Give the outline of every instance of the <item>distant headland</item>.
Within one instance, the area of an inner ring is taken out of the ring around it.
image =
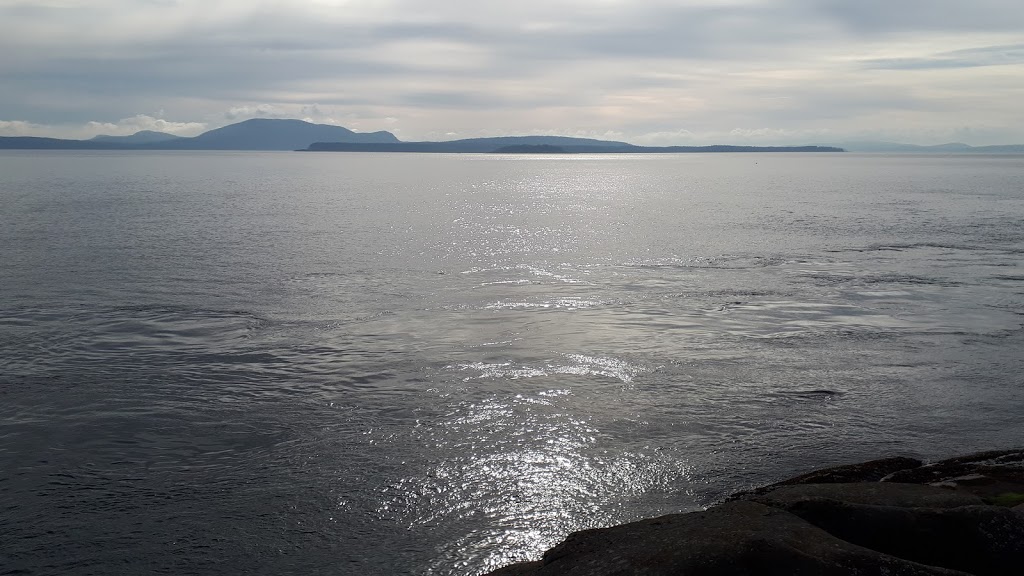
[[[647,147],[616,141],[557,136],[517,136],[440,141],[403,142],[390,132],[359,133],[340,126],[316,124],[294,119],[252,119],[219,128],[188,138],[160,132],[142,131],[129,136],[98,136],[88,140],[78,140],[36,137],[0,137],[0,149],[71,150],[217,150],[262,151],[458,153],[518,153],[541,154],[590,153],[674,153],[697,152],[842,152],[843,148],[831,146],[794,146],[778,147],[732,146],[727,145]]]

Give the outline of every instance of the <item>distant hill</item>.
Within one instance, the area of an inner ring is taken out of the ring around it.
[[[976,152],[996,154],[1024,154],[1024,145],[994,145],[990,146],[984,146],[972,147],[971,152]]]
[[[98,135],[89,140],[91,141],[112,143],[119,144],[145,144],[180,139],[181,137],[175,135],[162,132],[143,130],[128,136],[120,136]]]
[[[519,136],[511,137],[480,138],[437,142],[362,143],[319,142],[310,146],[308,151],[361,152],[409,152],[432,153],[485,153],[532,148],[553,147],[564,153],[694,153],[719,152],[842,152],[842,148],[817,146],[767,147],[718,145],[708,146],[685,146],[651,147],[638,146],[622,142],[566,137],[544,136]]]
[[[644,153],[697,153],[722,152],[743,153],[758,152],[762,153],[769,152],[783,153],[790,152],[846,152],[842,147],[830,146],[767,146],[712,145],[708,146],[674,146],[652,147],[640,147]]]
[[[599,147],[634,147],[634,145],[625,142],[562,136],[503,136],[496,137],[475,138],[435,142],[439,145],[456,145],[461,147],[493,150],[497,147],[512,146],[578,146]]]
[[[1024,145],[973,146],[962,143],[949,143],[937,145],[929,145],[925,146],[881,141],[853,141],[835,144],[851,152],[880,153],[940,153],[951,154],[974,153],[987,153],[992,154],[1007,153],[1011,154],[1024,153]]]
[[[516,144],[501,147],[493,151],[493,153],[500,154],[564,154],[568,152],[563,147],[547,144],[538,144],[534,145],[528,144]]]
[[[0,149],[59,150],[104,150],[123,149],[125,146],[106,142],[86,140],[72,140],[38,137],[0,137]]]
[[[582,138],[555,136],[508,136],[504,137],[476,138],[434,142],[430,141],[382,143],[318,142],[309,146],[308,151],[385,152],[454,153],[488,153],[510,146],[556,146],[567,152],[628,150],[636,147],[629,143]]]

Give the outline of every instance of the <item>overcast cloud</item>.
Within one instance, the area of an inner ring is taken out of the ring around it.
[[[385,0],[0,0],[0,134],[84,137],[149,129],[189,135],[251,117],[294,117],[366,131],[389,130],[406,140],[535,133],[609,137],[644,144],[783,143],[838,142],[855,139],[887,139],[927,144],[958,140],[974,144],[1024,143],[1024,3],[1019,0],[636,0],[518,0],[512,2]]]

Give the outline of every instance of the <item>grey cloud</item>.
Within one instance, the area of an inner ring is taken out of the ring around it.
[[[625,25],[610,21],[588,29],[554,30],[504,38],[504,46],[516,57],[526,56],[541,59],[586,59],[601,57],[620,59],[641,58],[664,59],[696,58],[719,60],[729,59],[754,60],[766,59],[792,49],[793,45],[816,38],[817,32],[800,21],[800,16],[787,6],[773,7],[754,6],[710,7],[706,6],[688,7],[662,5],[646,10]]]
[[[131,5],[120,0],[98,1],[89,8],[58,10],[0,8],[0,110],[7,119],[39,122],[116,119],[161,108],[203,115],[175,118],[188,121],[218,117],[231,107],[277,103],[298,106],[315,102],[345,111],[373,109],[378,118],[411,109],[434,112],[440,130],[460,112],[495,111],[494,117],[531,117],[528,111],[545,107],[579,111],[558,116],[568,126],[619,120],[607,129],[659,132],[679,118],[673,102],[695,102],[692,121],[713,126],[828,126],[834,121],[885,111],[923,113],[956,105],[928,99],[929,90],[915,90],[895,75],[874,75],[869,70],[936,69],[955,74],[957,68],[1024,64],[1024,44],[939,52],[925,57],[849,60],[892,39],[923,46],[935,39],[977,37],[976,44],[995,43],[990,33],[1017,33],[1024,28],[1024,4],[1016,1],[890,0],[782,0],[720,5],[662,0],[592,3],[524,0],[487,6],[463,0],[426,4],[419,0],[394,0],[390,13],[375,12],[356,21],[340,9],[335,15],[314,13],[301,2],[231,3],[232,10],[216,19],[200,18],[184,26],[141,33],[131,18],[108,30],[103,12]],[[34,18],[42,31],[62,30],[52,18],[65,18],[68,34],[34,35],[12,23],[21,18]],[[763,72],[762,76],[742,76],[748,70]],[[866,78],[878,83],[861,89]]]
[[[501,102],[496,102],[494,96],[485,94],[456,91],[433,91],[431,92],[410,92],[402,94],[397,97],[397,102],[404,105],[419,107],[424,106],[433,108],[450,109],[483,109],[496,107]]]
[[[967,2],[960,0],[857,0],[793,0],[805,14],[824,16],[838,23],[846,30],[863,35],[874,35],[921,31],[995,31],[1018,32],[1024,27],[1024,3],[1013,0],[974,0]]]
[[[942,111],[942,105],[916,95],[911,90],[888,87],[884,92],[872,87],[830,86],[808,86],[792,92],[787,106],[763,115],[771,118],[776,125],[794,125],[798,123],[812,123],[818,121],[844,120],[873,114],[895,112],[913,112]]]
[[[969,68],[991,66],[1024,64],[1024,44],[996,46],[960,50],[938,53],[929,57],[909,58],[870,59],[862,62],[863,66],[870,69],[897,70],[915,70]]]
[[[473,76],[479,78],[525,77],[574,62],[599,58],[628,59],[764,59],[808,34],[785,24],[794,20],[788,10],[756,8],[688,8],[654,3],[647,8],[631,8],[628,24],[583,18],[583,29],[555,27],[549,30],[522,32],[516,23],[385,23],[368,26],[340,26],[332,22],[314,20],[300,13],[257,13],[237,22],[201,25],[181,36],[149,40],[118,47],[74,50],[76,55],[25,54],[23,60],[33,64],[17,80],[53,89],[62,82],[70,90],[108,95],[112,86],[119,91],[168,92],[179,96],[229,94],[253,90],[268,91],[306,80],[329,79],[358,81],[389,76],[405,78],[437,72],[433,63],[427,60],[381,63],[371,62],[373,53],[396,41],[429,40],[461,43],[489,56],[489,65],[462,70],[442,70],[445,77]]]
[[[507,108],[525,109],[563,105],[568,103],[565,96],[557,93],[512,95],[490,92],[470,91],[438,90],[436,91],[423,91],[403,92],[391,98],[394,103],[405,106],[455,110],[483,110]],[[585,94],[575,94],[571,103],[577,105],[585,104],[589,100]]]
[[[284,91],[295,84],[329,76],[337,80],[357,82],[375,76],[379,77],[404,73],[401,67],[369,63],[341,58],[294,58],[281,65],[269,66],[266,57],[254,52],[233,54],[229,57],[207,58],[202,48],[191,47],[172,54],[135,60],[61,59],[47,62],[34,71],[20,72],[6,75],[7,81],[17,86],[19,91],[26,94],[62,92],[83,101],[90,98],[120,101],[131,98],[173,97],[190,98],[199,96],[218,99],[248,99],[279,90]]]
[[[869,87],[832,85],[807,85],[785,90],[767,90],[755,88],[736,91],[727,102],[710,102],[700,118],[690,120],[688,126],[701,131],[709,131],[721,126],[720,120],[724,118],[739,126],[805,127],[818,126],[832,126],[874,114],[934,112],[944,111],[943,106],[916,95],[909,89],[890,88],[884,91]],[[655,123],[644,127],[653,132],[659,128]]]

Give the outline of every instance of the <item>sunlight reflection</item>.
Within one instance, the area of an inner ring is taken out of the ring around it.
[[[479,379],[506,378],[511,379],[530,378],[560,374],[584,376],[600,376],[614,378],[627,384],[632,382],[635,376],[648,370],[648,368],[615,358],[591,356],[580,354],[562,354],[567,363],[546,363],[542,366],[514,365],[510,362],[498,363],[487,363],[479,362],[453,365],[446,368],[462,371],[478,371],[477,375],[463,377],[464,381]]]
[[[572,532],[628,519],[628,504],[650,490],[663,490],[690,476],[687,464],[655,449],[613,452],[603,449],[601,432],[588,417],[575,415],[569,410],[576,399],[569,388],[553,388],[527,393],[495,395],[479,402],[460,401],[438,422],[415,429],[418,443],[437,455],[427,474],[407,477],[387,487],[377,514],[399,520],[411,528],[452,525],[453,518],[476,527],[472,531],[452,535],[430,573],[446,574],[463,562],[466,574],[534,557]],[[611,360],[579,358],[593,366],[615,366]],[[497,366],[478,365],[471,367],[485,372]]]

